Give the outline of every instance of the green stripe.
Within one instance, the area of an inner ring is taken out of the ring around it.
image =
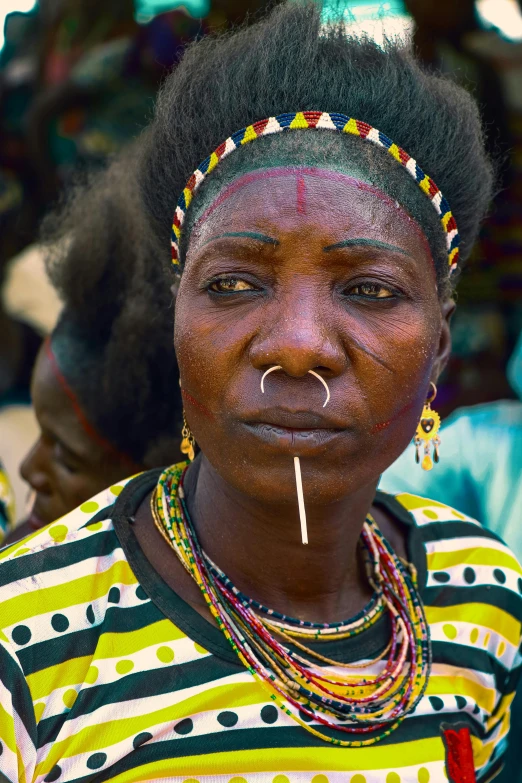
[[[417,743],[405,735],[403,742],[381,743],[375,746],[354,751],[329,746],[300,727],[292,728],[224,731],[214,735],[157,742],[142,746],[110,767],[97,773],[96,783],[108,781],[128,771],[137,770],[142,766],[164,760],[200,757],[198,774],[231,774],[235,772],[278,771],[288,769],[283,758],[290,756],[296,761],[295,749],[311,749],[301,754],[298,770],[319,771],[326,769],[342,771],[374,769],[422,763],[443,758],[443,749],[439,727],[429,739]],[[169,773],[183,776],[187,773],[181,761],[179,765],[169,764]],[[71,780],[67,783],[85,783],[92,778],[84,776]],[[393,736],[397,737],[401,730],[397,729]],[[227,766],[223,770],[223,761]],[[151,776],[147,780],[157,779]],[[245,764],[245,757],[250,761]]]
[[[156,623],[165,618],[152,602],[148,601],[139,606],[124,609],[112,608],[107,609],[102,625],[71,633],[66,633],[59,637],[22,648],[16,652],[26,676],[66,661],[71,658],[94,655],[98,645],[99,639],[106,629],[114,633],[130,632]]]
[[[504,694],[514,692],[520,674],[521,666],[509,671],[493,656],[488,651],[473,648],[453,642],[432,641],[433,662],[456,667],[471,671],[481,672],[493,675],[496,689]]]
[[[50,545],[43,550],[36,552],[2,563],[0,569],[0,588],[18,581],[80,563],[90,558],[105,557],[121,547],[114,530],[110,530],[92,534],[85,539],[65,542],[58,546]]]
[[[213,657],[175,666],[159,668],[155,670],[126,675],[116,682],[105,685],[93,686],[80,692],[74,706],[74,718],[78,718],[99,709],[100,705],[117,704],[144,698],[173,693],[198,686],[207,686],[202,691],[202,696],[219,686],[219,680],[245,670],[240,664],[233,665]],[[42,720],[39,725],[39,746],[56,741],[65,717],[60,715]],[[253,682],[255,688],[260,687]],[[230,685],[231,690],[235,687]]]
[[[522,610],[522,597],[510,589],[497,585],[459,586],[442,584],[424,589],[422,593],[423,602],[426,607],[440,607],[461,606],[467,604],[481,605],[497,608],[502,607],[502,611],[508,613],[516,622],[521,622]],[[480,612],[478,612],[473,621],[480,626]]]
[[[454,521],[442,522],[438,521],[417,526],[423,542],[427,543],[454,539],[459,538],[475,537],[487,539],[501,543],[504,543],[496,534],[489,530],[469,522],[463,521]]]
[[[20,718],[26,730],[34,745],[36,746],[36,738],[37,732],[32,699],[27,683],[20,670],[6,650],[0,644],[0,680],[5,688],[11,693],[13,707]],[[9,712],[8,705],[3,705],[5,709]]]

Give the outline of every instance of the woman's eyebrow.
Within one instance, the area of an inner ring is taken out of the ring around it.
[[[265,244],[278,245],[279,241],[262,233],[245,231],[240,231],[236,232],[226,232],[212,237],[206,240],[201,247],[203,247],[213,241],[223,238],[229,238],[244,237],[265,243]]]
[[[360,245],[372,246],[400,253],[409,256],[411,255],[405,250],[399,247],[377,239],[361,238],[349,238],[325,247],[322,249],[326,252],[343,248]]]

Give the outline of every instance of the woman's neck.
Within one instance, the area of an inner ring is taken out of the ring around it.
[[[286,614],[313,621],[332,622],[350,617],[362,608],[372,593],[361,563],[359,543],[361,530],[374,498],[377,482],[334,504],[319,507],[306,505],[309,545],[301,544],[297,497],[295,507],[268,502],[264,504],[240,494],[222,480],[203,456],[187,473],[185,487],[188,508],[202,548],[242,591],[266,605]],[[390,527],[386,520],[378,519],[379,524]],[[398,537],[391,524],[391,535]],[[399,549],[403,549],[402,541],[398,542]]]

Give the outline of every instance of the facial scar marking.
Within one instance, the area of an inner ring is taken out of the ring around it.
[[[301,174],[297,178],[297,210],[298,214],[306,214],[306,186],[304,178]]]
[[[206,417],[213,421],[214,417],[210,411],[206,407],[200,403],[189,393],[183,388],[181,391],[182,396],[185,401],[190,403],[203,413]]]
[[[392,367],[362,344],[351,334],[350,337],[350,341],[359,349],[364,352],[372,358],[379,364],[383,367],[390,372],[394,371]]]

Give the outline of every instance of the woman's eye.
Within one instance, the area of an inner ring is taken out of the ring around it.
[[[212,282],[209,287],[210,290],[219,293],[234,293],[249,290],[255,290],[253,285],[242,279],[231,277],[226,277]]]
[[[59,443],[56,443],[54,447],[54,456],[56,461],[64,468],[71,473],[77,473],[77,467],[69,457]]]
[[[364,283],[355,286],[350,289],[350,293],[363,297],[383,299],[394,297],[394,292],[385,286],[375,283]]]

